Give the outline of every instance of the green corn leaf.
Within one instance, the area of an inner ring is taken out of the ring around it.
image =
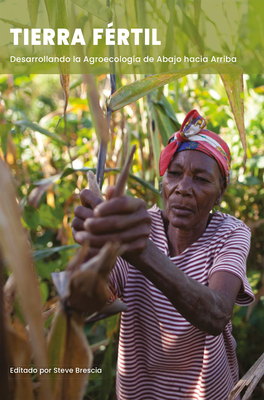
[[[198,51],[202,54],[204,54],[204,44],[203,39],[200,34],[196,26],[188,15],[183,12],[182,30],[197,47]]]
[[[48,15],[50,27],[56,31],[60,28],[68,29],[69,24],[68,23],[66,3],[66,0],[45,0],[45,3]],[[66,45],[57,45],[56,43],[55,48],[56,56],[59,57],[63,56],[68,57],[70,56],[70,46]],[[68,63],[59,63],[60,70],[61,74],[70,74],[70,67]]]
[[[111,316],[106,319],[106,329],[107,337],[110,339],[114,333],[117,333],[119,328],[119,315],[121,314],[116,314]]]
[[[33,184],[37,186],[49,184],[47,183],[56,183],[60,178],[62,174],[63,173],[59,173],[59,174],[54,175],[48,178],[45,178],[34,182]]]
[[[212,63],[196,67],[180,70],[175,73],[160,74],[141,79],[128,85],[124,86],[115,92],[111,97],[107,105],[114,111],[115,111],[137,100],[142,97],[147,95],[162,86],[189,74],[213,67],[220,75],[225,87],[229,100],[231,108],[234,114],[237,126],[245,153],[244,163],[246,159],[247,148],[245,131],[244,120],[243,86],[242,68],[233,65],[225,64],[220,64],[216,65]]]
[[[30,26],[26,25],[13,21],[6,19],[0,18],[0,21],[4,21],[2,22],[7,23],[13,25],[15,27],[25,29],[30,29]]]
[[[113,112],[131,103],[161,87],[167,84],[190,74],[196,73],[200,71],[205,69],[212,68],[219,73],[226,74],[231,74],[231,80],[234,73],[235,74],[242,74],[243,72],[242,68],[233,65],[225,64],[219,64],[209,63],[200,66],[184,69],[178,71],[174,73],[167,73],[150,76],[134,82],[128,85],[122,87],[115,92],[111,97],[108,103],[108,105]]]
[[[57,0],[57,5],[55,21],[55,31],[57,31],[57,29],[62,28],[68,29],[68,23],[66,5],[66,0]],[[70,57],[70,46],[66,45],[62,44],[64,45],[57,45],[55,46],[56,50],[56,54],[59,58],[65,55],[65,57]],[[70,72],[70,65],[67,63],[59,63],[61,74],[68,75]]]
[[[88,12],[94,15],[104,21],[109,22],[112,18],[112,13],[109,7],[106,6],[96,0],[71,0],[73,3],[79,6]]]
[[[44,0],[48,16],[50,27],[53,29],[55,26],[56,8],[56,0]]]
[[[160,107],[159,105],[154,103],[154,105],[156,109],[157,119],[159,131],[161,136],[163,145],[166,146],[168,141],[171,136],[175,131],[174,127],[167,115],[166,115]]]
[[[129,104],[152,92],[158,88],[163,86],[171,82],[184,76],[189,73],[188,70],[181,70],[182,72],[167,74],[160,74],[141,79],[130,84],[124,86],[120,88],[112,95],[108,104],[109,108],[113,111],[117,110],[124,107]]]
[[[32,130],[35,131],[39,132],[55,140],[64,144],[66,144],[64,140],[58,135],[42,127],[37,124],[30,121],[25,120],[22,120],[14,122],[14,125],[23,126]]]
[[[78,171],[83,172],[88,172],[90,170],[94,173],[96,173],[96,168],[88,168],[84,167],[84,168],[77,169],[69,168],[65,169],[62,175],[61,174],[61,179],[62,179],[67,176],[72,174],[73,173]]]
[[[1,145],[4,155],[6,156],[7,149],[8,135],[12,127],[12,124],[8,123],[4,124],[3,122],[1,125],[0,123],[0,131]]]
[[[96,168],[90,168],[84,167],[82,168],[76,169],[70,168],[66,168],[61,174],[57,174],[49,178],[47,178],[40,180],[34,182],[34,185],[40,185],[49,183],[55,183],[64,178],[76,172],[82,172],[87,173],[89,170],[96,174]],[[137,182],[144,187],[152,191],[156,194],[159,194],[159,191],[151,184],[138,176],[131,173],[129,173],[129,177],[133,180]],[[120,173],[121,169],[116,168],[114,169],[105,169],[106,173],[110,172],[116,174]],[[51,250],[53,249],[48,249]]]
[[[129,177],[141,184],[142,186],[150,190],[156,194],[159,194],[159,191],[152,185],[148,182],[137,176],[132,174],[129,174]]]
[[[168,100],[163,94],[161,98],[159,101],[158,101],[154,99],[153,100],[154,105],[158,105],[171,121],[171,122],[174,127],[175,131],[180,130],[181,125],[178,121],[176,117],[175,112],[172,106]]]
[[[244,163],[246,162],[247,154],[247,148],[246,135],[244,123],[244,104],[242,96],[243,92],[243,76],[239,75],[220,74],[222,80],[226,90],[231,108],[235,118],[236,123],[244,151]]]
[[[70,90],[71,90],[79,86],[83,83],[83,81],[82,77],[79,78],[75,80],[75,81],[70,84]],[[78,100],[80,100],[79,98]]]
[[[29,15],[30,17],[31,27],[36,27],[37,18],[39,6],[39,1],[41,0],[27,0],[28,6]]]
[[[113,353],[112,338],[111,338],[104,357],[103,364],[103,370],[104,372],[103,377],[103,381],[101,387],[101,391],[99,399],[102,400],[108,400],[111,392],[113,382],[112,375],[112,355]]]
[[[51,261],[49,260],[48,262],[40,261],[36,262],[36,271],[39,277],[41,277],[42,281],[44,279],[50,280],[51,278],[51,273],[55,272],[58,268],[60,269],[57,262],[55,261]]]
[[[174,41],[170,39],[174,37],[174,29],[175,23],[174,19],[175,11],[175,2],[172,0],[167,0],[167,5],[169,10],[170,16],[169,21],[167,25],[166,38],[166,42],[164,51],[163,55],[168,56],[172,54],[173,45]],[[169,66],[169,62],[165,63],[163,63],[162,68],[162,72],[167,70]]]
[[[194,13],[195,23],[197,27],[199,26],[199,22],[201,10],[201,0],[194,0]]]
[[[148,182],[137,176],[133,174],[129,173],[129,177],[133,180],[134,180],[140,184],[144,187],[152,191],[157,194],[159,194],[159,191],[152,185]],[[83,168],[77,169],[67,168],[63,173],[61,176],[61,179],[68,176],[68,175],[72,174],[77,171],[86,172],[90,170],[94,172],[95,174],[96,170],[95,168]],[[109,172],[117,174],[121,172],[121,169],[116,169],[118,168],[114,169],[105,169],[106,174],[108,172]]]
[[[62,251],[75,249],[80,247],[80,245],[78,244],[74,244],[70,245],[58,246],[57,247],[42,249],[44,250],[38,250],[33,252],[33,257],[35,261],[39,261],[48,257],[49,257],[55,253]]]
[[[159,176],[159,168],[160,148],[160,144],[158,132],[158,125],[154,106],[152,101],[151,100],[151,95],[148,95],[147,98],[149,118],[150,120],[150,133],[153,151],[154,157],[154,161],[156,176]]]

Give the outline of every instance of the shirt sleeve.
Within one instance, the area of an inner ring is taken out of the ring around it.
[[[109,276],[110,282],[109,287],[112,295],[111,297],[111,301],[115,300],[117,297],[121,299],[123,299],[123,291],[125,287],[128,278],[129,268],[129,264],[124,260],[120,257],[118,257],[117,260],[116,264],[114,268],[111,272]]]
[[[250,247],[251,232],[249,228],[244,224],[236,227],[223,241],[216,251],[216,255],[214,258],[213,264],[209,272],[209,278],[216,272],[221,271],[225,271],[233,274],[240,278],[241,282],[241,287],[236,299],[236,304],[242,306],[246,306],[250,304],[254,301],[254,295],[250,286],[246,273],[246,262]]]

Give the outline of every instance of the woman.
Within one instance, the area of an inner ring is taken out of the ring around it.
[[[156,205],[147,212],[143,201],[129,197],[111,199],[111,187],[106,194],[109,201],[100,204],[90,191],[84,190],[81,196],[83,207],[77,207],[73,224],[75,239],[79,243],[88,238],[91,245],[91,257],[107,241],[117,240],[128,245],[127,251],[118,261],[111,275],[111,286],[114,295],[122,298],[129,308],[122,316],[120,331],[117,380],[117,400],[165,400],[169,399],[210,400],[225,400],[238,379],[238,369],[235,351],[236,344],[231,334],[231,318],[234,304],[247,305],[253,301],[254,297],[246,276],[246,260],[250,245],[250,231],[244,223],[231,216],[220,212],[210,213],[214,206],[219,204],[230,178],[230,153],[227,145],[218,135],[205,129],[205,121],[194,109],[186,117],[179,132],[173,135],[160,157],[160,173],[163,177],[162,187],[165,210],[161,211]]]

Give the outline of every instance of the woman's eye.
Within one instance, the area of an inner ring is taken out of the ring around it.
[[[177,176],[181,175],[181,172],[179,171],[169,171],[167,172],[171,175]]]
[[[201,182],[207,183],[210,182],[206,179],[202,177],[198,176],[196,176],[195,179]]]

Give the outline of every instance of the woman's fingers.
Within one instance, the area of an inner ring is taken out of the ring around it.
[[[85,219],[94,217],[93,216],[93,212],[92,210],[82,206],[78,206],[74,211],[74,213],[75,217],[73,218],[71,226],[75,231],[79,231],[84,230],[84,223]]]
[[[74,239],[77,243],[82,244],[86,241],[88,240],[88,236],[89,236],[88,232],[87,232],[83,230],[80,231],[75,233],[74,238]]]
[[[128,196],[124,196],[120,197],[114,198],[106,202],[104,202],[96,206],[94,210],[94,215],[97,217],[102,217],[115,214],[128,214],[133,213],[140,209],[146,209],[146,205],[144,201],[139,199]]]
[[[74,211],[74,213],[75,217],[79,218],[83,220],[85,220],[87,218],[92,218],[93,216],[93,210],[84,206],[77,206]]]
[[[92,193],[90,190],[86,189],[81,192],[81,200],[83,205],[75,208],[75,217],[72,224],[74,240],[78,243],[82,245],[85,241],[89,242],[90,248],[88,258],[90,258],[97,254],[100,248],[107,242],[117,242],[128,245],[126,254],[133,252],[138,253],[144,250],[147,242],[150,231],[151,219],[146,209],[146,205],[144,201],[132,197],[126,196],[111,198],[112,188],[108,188],[107,197],[108,201],[104,202]]]
[[[87,189],[83,189],[80,194],[80,197],[82,205],[85,207],[91,208],[92,210],[99,204],[103,202],[103,200],[97,197],[91,190]]]
[[[79,218],[74,217],[72,221],[71,227],[77,232],[80,231],[84,230],[84,220]]]
[[[115,190],[115,186],[108,186],[106,190],[106,200],[108,201],[112,196]]]
[[[90,232],[85,231],[77,232],[76,235],[76,239],[78,243],[83,242],[87,239],[91,247],[96,248],[100,248],[107,242],[118,242],[124,244],[131,243],[136,240],[142,240],[145,242],[149,235],[150,231],[150,224],[144,224],[124,231],[106,234],[97,235]]]
[[[91,247],[89,250],[88,257],[87,255],[86,261],[87,261],[95,256],[100,252],[101,248],[95,248]]]
[[[94,218],[89,218],[85,220],[84,225],[84,229],[94,234],[102,234],[113,233],[122,231],[127,230],[139,225],[148,224],[150,225],[151,219],[148,212],[142,208],[136,212],[132,214],[124,215],[125,214],[117,215],[111,215],[106,217]]]

